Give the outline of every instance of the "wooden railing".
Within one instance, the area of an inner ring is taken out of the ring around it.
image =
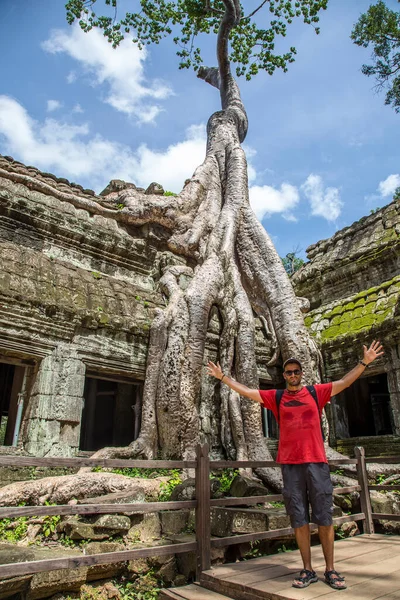
[[[210,472],[220,469],[260,468],[277,467],[276,461],[210,461],[208,444],[197,447],[196,461],[126,460],[78,458],[44,458],[5,456],[0,456],[0,467],[53,467],[76,468],[86,467],[121,468],[134,468],[195,469],[196,500],[115,504],[108,504],[0,507],[0,518],[15,518],[24,516],[83,515],[122,513],[128,514],[156,512],[164,510],[195,509],[195,523],[196,541],[184,543],[112,552],[87,556],[69,557],[0,565],[0,580],[7,578],[61,569],[74,569],[127,561],[147,557],[195,552],[197,556],[197,578],[199,579],[201,572],[211,567],[211,548],[277,538],[293,534],[293,529],[289,527],[261,532],[216,538],[211,537],[211,507],[254,505],[283,500],[282,494],[247,497],[226,497],[215,499],[210,499]],[[368,485],[366,462],[400,463],[400,457],[386,457],[382,459],[366,459],[364,448],[355,448],[356,458],[332,460],[328,464],[337,466],[356,465],[358,484],[353,486],[333,488],[336,494],[345,494],[360,491],[361,512],[334,518],[332,523],[339,525],[349,521],[362,521],[363,533],[374,533],[374,520],[400,520],[400,515],[372,513],[369,490],[400,490],[400,485]],[[316,529],[317,525],[311,524],[311,529]]]

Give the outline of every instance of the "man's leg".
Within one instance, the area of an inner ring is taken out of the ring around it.
[[[332,507],[333,503],[332,492],[333,490],[330,478],[329,466],[325,463],[310,463],[308,467],[308,478],[307,482],[312,511],[312,521],[318,525],[318,530],[326,565],[325,576],[325,581],[332,587],[336,589],[345,589],[346,585],[344,579],[334,569],[334,528],[332,522]]]
[[[283,490],[283,495],[287,512],[290,517],[291,524],[295,532],[296,540],[300,550],[303,561],[304,567],[299,576],[295,578],[292,585],[297,588],[302,588],[306,587],[312,583],[317,582],[318,578],[312,570],[311,565],[310,532],[309,525],[309,509],[305,475],[305,466],[301,464],[290,465],[286,464],[282,466],[282,472],[284,485]]]
[[[303,563],[304,568],[312,572],[311,559],[310,529],[309,524],[294,529],[296,541],[300,551]]]
[[[318,529],[319,536],[321,543],[325,560],[326,566],[326,570],[330,571],[334,569],[334,530],[333,525],[329,525],[325,526],[319,526]]]

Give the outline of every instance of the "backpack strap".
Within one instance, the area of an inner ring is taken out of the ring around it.
[[[312,385],[307,385],[306,388],[311,395],[315,401],[317,405],[318,411],[320,414],[318,399],[315,387]]]
[[[322,419],[321,412],[319,406],[318,399],[315,387],[311,385],[306,386],[306,387],[308,391],[314,399],[317,405],[318,410],[320,417],[321,432],[323,441],[325,442],[325,434],[324,432]]]
[[[280,403],[285,390],[283,389],[278,389],[280,390],[276,390],[275,397],[277,409],[278,423],[279,425],[280,417]]]

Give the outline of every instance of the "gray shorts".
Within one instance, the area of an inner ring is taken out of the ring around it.
[[[311,504],[311,521],[316,524],[324,526],[332,524],[333,500],[333,488],[330,476],[329,466],[325,463],[305,463],[301,464],[281,464],[284,487],[282,492],[288,516],[290,516],[291,524],[293,528],[298,528],[310,522],[310,516],[309,507]]]

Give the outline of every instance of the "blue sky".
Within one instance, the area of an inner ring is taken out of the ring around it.
[[[128,40],[115,52],[97,30],[87,34],[66,24],[63,0],[0,0],[0,34],[2,41],[2,60],[0,66],[0,152],[100,192],[112,178],[121,178],[145,187],[156,180],[169,190],[178,191],[205,156],[205,125],[212,112],[219,109],[219,94],[189,71],[178,71],[173,43],[169,40],[142,53]],[[361,65],[369,60],[370,51],[358,48],[349,38],[353,24],[371,3],[364,0],[330,0],[328,10],[321,15],[321,33],[318,37],[311,28],[299,22],[289,28],[287,46],[296,45],[298,54],[288,73],[261,74],[251,82],[241,80],[240,84],[250,123],[245,145],[249,158],[250,198],[257,215],[273,239],[281,256],[298,247],[303,255],[307,246],[331,235],[378,207],[391,201],[394,188],[400,184],[400,116],[384,104],[384,95],[374,92],[374,81],[361,74]],[[209,65],[214,64],[214,38],[205,39],[204,53]],[[388,5],[398,11],[398,0],[387,0]],[[251,9],[258,5],[257,0],[245,0]],[[123,0],[123,6],[132,7],[132,0]]]

